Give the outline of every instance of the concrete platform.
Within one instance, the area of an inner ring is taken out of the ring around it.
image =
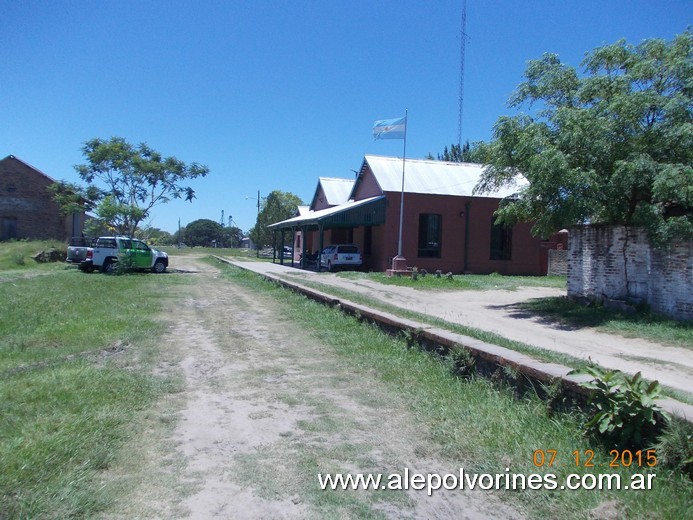
[[[332,306],[338,306],[346,312],[365,317],[386,327],[421,334],[428,342],[446,347],[463,347],[482,359],[500,366],[508,366],[530,378],[546,383],[552,383],[560,380],[565,389],[574,393],[577,398],[584,399],[588,392],[578,384],[588,376],[569,375],[570,368],[559,364],[543,362],[513,350],[483,342],[476,339],[432,326],[428,324],[407,319],[334,296],[325,291],[320,291],[301,284],[299,280],[288,280],[287,276],[296,273],[296,269],[266,262],[242,262],[220,257],[216,257],[220,260],[244,269],[253,271],[283,286],[313,299]],[[667,397],[657,402],[663,409],[674,415],[693,423],[693,406]],[[307,277],[317,276],[316,281],[324,282],[324,276],[317,273],[310,273]],[[664,380],[660,384],[666,385],[668,381]]]

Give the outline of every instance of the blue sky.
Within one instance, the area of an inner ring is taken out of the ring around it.
[[[320,176],[351,178],[366,154],[402,155],[402,141],[374,141],[371,133],[374,120],[401,117],[408,108],[407,157],[421,158],[457,141],[462,1],[369,0],[81,1],[0,0],[3,14],[0,23],[0,157],[12,154],[55,178],[78,182],[73,166],[83,162],[81,147],[88,138],[121,136],[133,143],[145,142],[165,155],[209,166],[211,175],[193,182],[197,197],[192,204],[178,201],[154,208],[150,224],[172,232],[197,218],[220,220],[222,211],[246,232],[255,223],[257,190],[263,196],[276,189],[292,192],[309,202]],[[498,116],[514,113],[505,103],[522,78],[526,62],[550,51],[567,63],[578,67],[586,51],[624,38],[632,44],[647,38],[671,39],[693,23],[692,0],[636,0],[494,1],[468,0],[462,140],[488,140]]]

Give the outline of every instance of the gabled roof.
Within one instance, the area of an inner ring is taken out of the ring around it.
[[[37,168],[29,164],[13,155],[9,155],[4,158],[0,160],[0,163],[12,161],[16,161],[29,168],[35,172],[45,177],[52,182],[56,182],[54,179]]]
[[[321,187],[326,200],[320,201],[330,206],[335,206],[347,202],[355,181],[352,179],[334,178],[326,177],[319,177],[318,184],[311,207],[315,207],[315,198],[320,192]]]
[[[502,198],[515,194],[519,187],[528,183],[523,177],[516,186],[502,189],[496,192],[480,193],[472,193],[482,174],[485,166],[480,164],[447,162],[435,160],[406,159],[404,170],[404,192],[409,193],[483,197]],[[403,162],[401,158],[370,155],[366,155],[361,168],[361,175],[369,168],[383,192],[402,192],[402,184]],[[351,197],[355,191],[358,185],[358,180],[354,186]]]

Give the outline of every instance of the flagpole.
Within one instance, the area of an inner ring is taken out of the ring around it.
[[[404,206],[405,177],[406,146],[407,137],[408,109],[405,109],[405,127],[404,134],[403,153],[402,178],[400,204],[399,226],[398,247],[398,257],[402,257],[403,224]]]

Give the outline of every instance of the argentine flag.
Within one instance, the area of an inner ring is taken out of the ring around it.
[[[382,139],[405,139],[406,131],[406,116],[399,118],[375,121],[373,129],[373,135],[375,140]]]

